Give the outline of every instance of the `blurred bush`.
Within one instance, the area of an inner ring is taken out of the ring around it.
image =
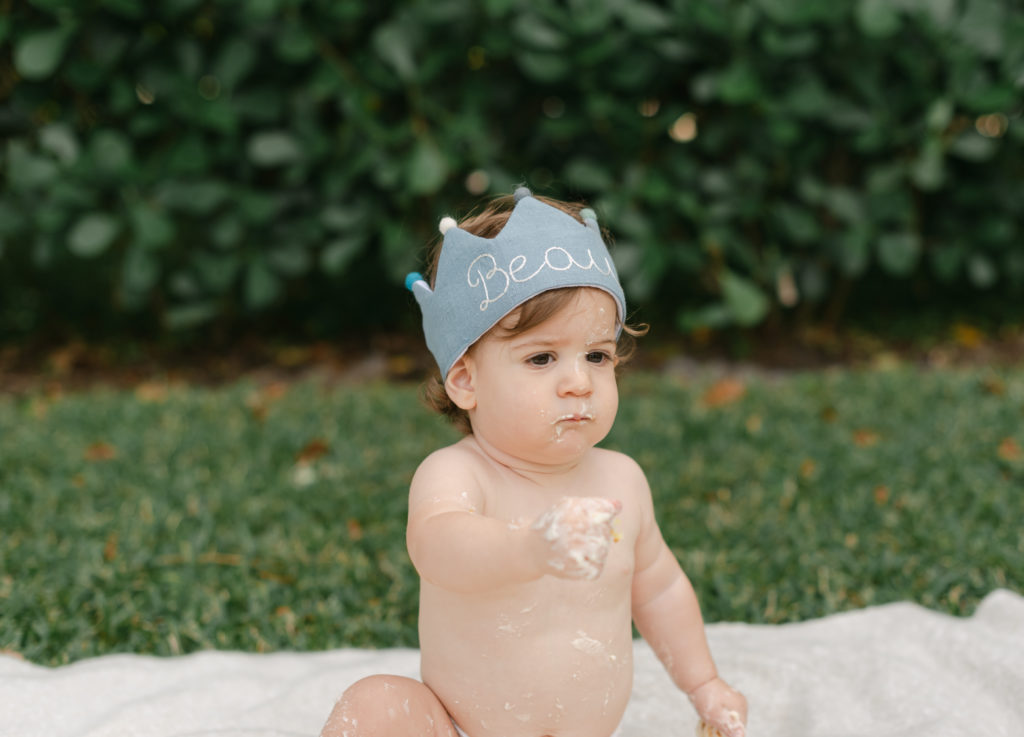
[[[568,0],[410,0],[373,4],[357,0],[91,0],[6,0],[0,20],[0,121],[3,189],[0,193],[0,335],[21,335],[59,325],[108,333],[223,328],[277,322],[311,333],[415,323],[417,314],[401,288],[403,274],[419,265],[441,214],[463,215],[483,196],[508,192],[521,181],[549,195],[587,198],[617,238],[617,260],[633,304],[643,306],[642,319],[668,316],[682,328],[753,325],[801,305],[806,315],[840,315],[852,288],[872,281],[894,291],[926,283],[940,299],[956,290],[989,290],[1012,299],[1024,285],[1021,215],[1024,198],[1024,7],[1009,0],[861,0],[820,4],[801,0]]]

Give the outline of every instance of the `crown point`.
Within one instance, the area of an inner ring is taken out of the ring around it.
[[[444,216],[441,220],[439,224],[439,230],[442,235],[446,234],[450,229],[457,227],[455,219],[449,216]]]
[[[405,288],[412,292],[413,287],[417,282],[421,281],[425,281],[423,277],[420,273],[416,272],[411,272],[406,276],[405,281]]]
[[[518,203],[520,201],[525,197],[529,197],[533,195],[528,188],[524,186],[519,186],[514,192],[514,201]]]

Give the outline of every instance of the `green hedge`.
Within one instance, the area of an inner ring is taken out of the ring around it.
[[[1024,250],[1019,243],[1024,189],[1022,94],[1024,83],[1024,7],[1008,0],[866,0],[820,3],[798,0],[570,0],[407,0],[385,4],[352,0],[91,0],[6,0],[0,20],[0,128],[4,136],[0,201],[0,335],[21,334],[61,324],[104,331],[229,327],[278,320],[320,334],[364,324],[392,327],[416,316],[400,285],[404,272],[418,266],[440,214],[465,214],[482,196],[507,192],[519,181],[556,196],[587,198],[617,237],[617,258],[631,298],[645,319],[669,315],[682,327],[752,325],[795,308],[838,314],[851,290],[883,280],[891,291],[933,284],[932,294],[980,290],[1014,296],[1024,285]]]

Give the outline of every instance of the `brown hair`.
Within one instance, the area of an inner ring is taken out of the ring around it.
[[[540,293],[515,309],[487,333],[505,340],[513,338],[541,324],[572,302],[584,287],[564,287]],[[507,222],[515,203],[513,195],[503,195],[486,204],[480,212],[471,215],[459,223],[459,228],[480,237],[492,238],[498,234]],[[453,402],[446,392],[443,376],[437,373],[424,386],[423,394],[425,403],[432,409],[446,416],[459,431],[468,435],[473,433],[468,413]],[[646,334],[648,327],[644,325],[633,326],[623,325],[616,351],[616,366],[622,366],[632,355],[635,348],[635,338]],[[542,196],[534,197],[571,215],[582,223],[580,211],[587,206],[581,202],[569,203]],[[427,275],[430,285],[434,285],[443,240],[439,237],[433,245],[428,261]],[[509,324],[509,317],[515,317],[515,324]],[[604,232],[605,240],[610,240]]]

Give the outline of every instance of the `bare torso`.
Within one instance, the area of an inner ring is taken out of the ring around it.
[[[595,449],[563,484],[544,487],[468,455],[459,459],[480,464],[471,475],[481,483],[474,512],[515,525],[527,524],[564,496],[596,496],[620,500],[624,506],[614,525],[615,533],[603,571],[596,580],[568,580],[547,575],[530,582],[505,585],[484,592],[460,593],[421,580],[419,628],[423,678],[462,729],[473,737],[604,737],[612,733],[620,721],[630,695],[632,683],[632,656],[630,592],[634,568],[634,547],[641,525],[640,493],[621,455]]]

